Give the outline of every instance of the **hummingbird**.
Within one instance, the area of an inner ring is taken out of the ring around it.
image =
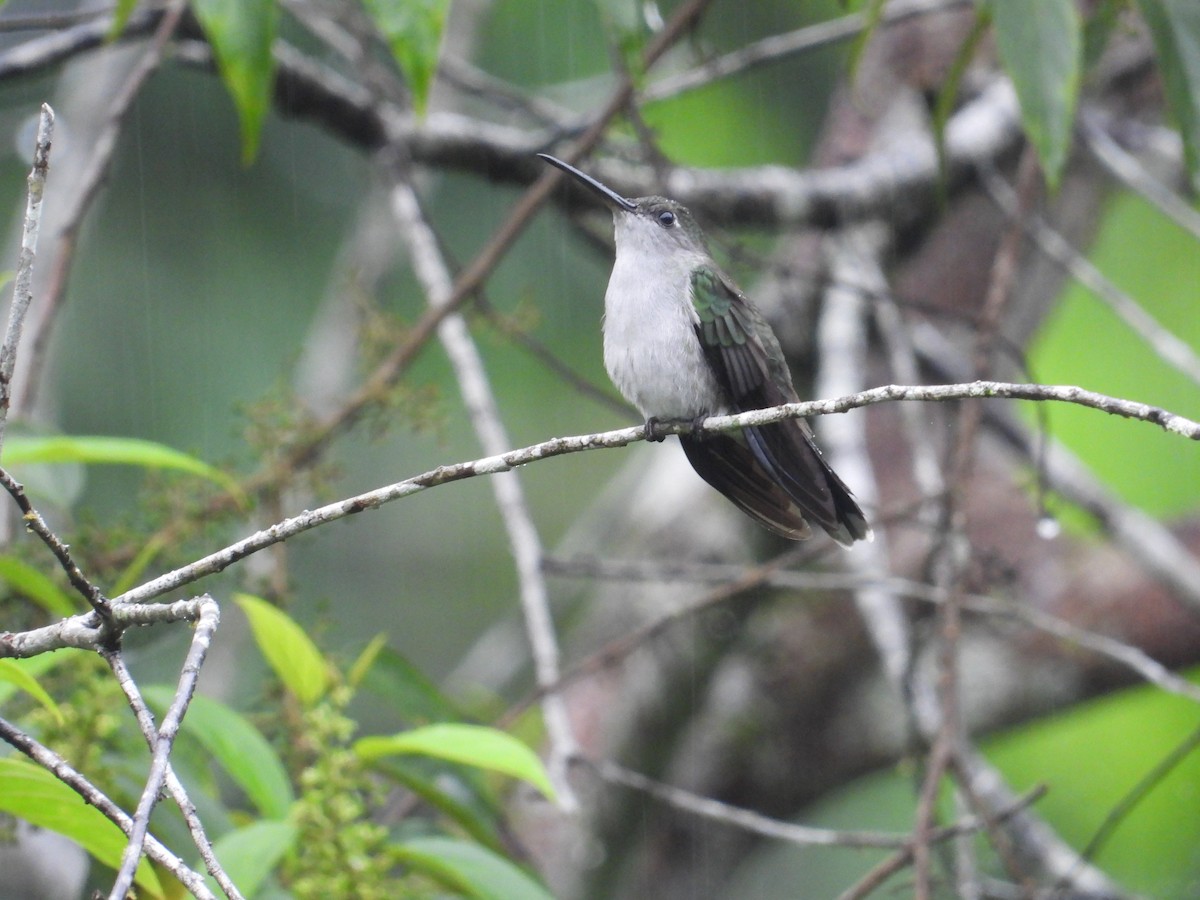
[[[659,196],[627,198],[559,158],[539,153],[541,159],[573,176],[603,199],[613,210],[616,256],[605,296],[603,343],[605,368],[618,391],[644,415],[647,440],[664,440],[657,428],[663,421],[700,421],[706,417],[759,409],[799,401],[779,342],[764,317],[713,259],[703,234],[689,210],[676,201]],[[768,530],[793,541],[809,539],[813,522],[845,547],[873,536],[855,497],[822,456],[806,420],[792,419],[715,435],[680,435],[686,458],[704,480]]]

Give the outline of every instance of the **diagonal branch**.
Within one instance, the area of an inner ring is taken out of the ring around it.
[[[94,807],[128,835],[133,831],[133,821],[121,808],[60,756],[0,717],[0,738],[8,743],[40,765],[73,790],[89,805]],[[191,869],[153,836],[145,836],[145,850],[148,857],[165,868],[199,900],[216,900],[201,875]]]
[[[135,872],[148,835],[149,819],[157,802],[169,769],[169,758],[183,717],[194,693],[199,674],[219,621],[219,607],[210,596],[200,599],[199,617],[188,653],[181,671],[178,688],[158,730],[152,750],[150,770],[129,831],[129,841],[122,856],[121,864],[109,896],[111,900],[123,900],[131,889]]]
[[[548,689],[541,702],[551,750],[549,770],[564,810],[574,811],[579,805],[568,779],[568,763],[577,748],[562,695],[552,689],[560,677],[558,643],[549,607],[549,597],[541,567],[542,543],[516,472],[505,473],[492,480],[495,501],[504,523],[517,572],[521,605],[534,662],[538,686]],[[469,417],[483,451],[501,454],[509,442],[482,358],[461,314],[455,312],[442,320],[437,333],[453,368]],[[410,255],[414,269],[431,309],[439,309],[450,301],[454,290],[449,269],[438,248],[438,239],[421,210],[418,197],[410,180],[402,175],[391,186],[391,206]]]
[[[12,400],[12,382],[15,370],[18,346],[21,338],[25,316],[32,302],[32,274],[40,231],[42,207],[55,118],[50,105],[42,104],[36,140],[33,165],[28,178],[27,204],[7,328],[0,349],[0,444],[2,444],[7,418]]]
[[[151,580],[113,599],[115,603],[141,603],[220,571],[255,552],[328,522],[363,512],[446,483],[507,471],[545,458],[598,449],[622,447],[645,439],[645,427],[638,426],[606,432],[558,438],[472,461],[441,466],[399,482],[335,502],[279,522],[192,563]],[[1156,407],[1072,387],[994,382],[976,382],[964,384],[924,386],[889,385],[834,399],[802,402],[728,416],[712,417],[701,423],[701,433],[719,433],[750,425],[761,425],[792,418],[839,413],[879,403],[897,401],[947,401],[969,399],[1015,399],[1066,402],[1156,424],[1170,432],[1200,441],[1200,423]],[[675,434],[692,433],[690,423],[663,423],[662,431]]]
[[[130,604],[141,604],[220,571],[256,552],[328,522],[352,516],[446,483],[503,472],[547,458],[586,451],[621,447],[644,440],[645,428],[638,426],[606,432],[558,438],[476,460],[441,466],[404,480],[307,511],[274,524],[205,557],[153,579],[113,599],[112,620],[117,629],[142,615]],[[888,385],[839,398],[796,403],[729,416],[712,417],[701,423],[700,433],[720,433],[753,424],[765,424],[791,418],[839,413],[884,402],[905,401],[948,401],[970,399],[1013,399],[1067,402],[1155,424],[1170,432],[1200,441],[1200,423],[1156,407],[1088,391],[1077,387],[991,382],[972,383],[924,386]],[[0,633],[0,658],[26,656],[63,646],[94,647],[96,620],[89,613],[27,634]],[[694,427],[688,423],[663,423],[662,431],[675,434],[691,433]],[[1186,595],[1187,603],[1200,606],[1200,601]]]

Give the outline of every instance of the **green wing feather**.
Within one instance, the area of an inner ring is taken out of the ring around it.
[[[803,539],[810,534],[805,518],[813,520],[844,545],[870,535],[864,516],[847,488],[824,460],[805,420],[786,420],[776,424],[744,429],[736,449],[727,440],[706,445],[704,440],[685,438],[683,446],[694,467],[707,481],[770,529],[790,539]],[[696,333],[733,409],[739,412],[798,401],[778,340],[759,312],[717,268],[700,266],[691,276],[692,300],[698,318]]]

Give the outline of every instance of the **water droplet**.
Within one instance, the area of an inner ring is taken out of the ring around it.
[[[1036,527],[1037,533],[1043,540],[1052,540],[1059,536],[1061,532],[1061,524],[1056,518],[1048,514],[1044,514],[1039,519]]]

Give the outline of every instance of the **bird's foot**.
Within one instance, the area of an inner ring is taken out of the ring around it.
[[[645,439],[649,442],[663,442],[668,433],[663,427],[665,423],[656,417],[653,416],[646,419],[644,427]]]
[[[703,441],[712,436],[701,429],[704,422],[709,416],[705,413],[701,413],[693,418],[690,423],[692,430],[690,436],[694,441]]]

